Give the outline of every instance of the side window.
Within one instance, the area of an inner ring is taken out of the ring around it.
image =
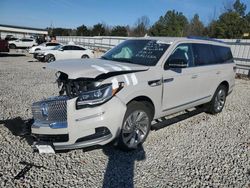
[[[73,50],[86,50],[84,48],[77,46],[73,46]]]
[[[216,64],[216,58],[211,46],[212,45],[204,44],[192,44],[193,48],[194,62],[195,66],[201,66],[205,65]]]
[[[231,62],[233,59],[232,52],[231,54],[231,49],[229,47],[217,46],[213,45],[215,46],[212,47],[215,54],[216,55],[217,63],[221,64],[224,63]]]
[[[72,46],[72,48],[70,49],[75,50],[79,50],[77,46]]]
[[[61,48],[64,50],[71,50],[71,46],[65,46]]]
[[[192,45],[190,44],[181,44],[177,46],[168,59],[166,63],[167,65],[172,64],[174,63],[175,65],[179,64],[180,65],[184,63],[187,63],[189,68],[190,67],[193,66],[193,58]]]
[[[60,44],[56,43],[47,43],[46,46],[58,46]]]
[[[23,42],[32,42],[34,40],[30,39],[22,39]]]

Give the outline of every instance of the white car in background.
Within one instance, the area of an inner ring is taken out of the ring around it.
[[[12,41],[9,41],[9,48],[13,49],[18,48],[27,48],[32,47],[37,45],[37,43],[35,39],[25,38],[16,40]]]
[[[84,48],[82,46],[74,45],[73,45],[69,44],[71,45],[66,45],[62,46],[62,45],[56,47],[50,50],[45,50],[37,51],[37,52],[36,56],[34,53],[34,55],[39,61],[46,62],[51,62],[57,60],[72,59],[89,58],[93,58],[94,56],[94,54],[92,50]]]
[[[57,46],[62,45],[62,44],[54,42],[46,42],[41,44],[37,46],[35,46],[30,48],[29,51],[30,54],[34,54],[35,51],[42,50],[49,50],[55,48]]]

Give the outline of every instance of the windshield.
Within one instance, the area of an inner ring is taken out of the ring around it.
[[[60,45],[56,46],[53,48],[52,49],[52,50],[56,50],[60,49],[63,45]]]
[[[163,43],[156,40],[127,40],[112,49],[102,56],[103,59],[121,62],[144,65],[148,66],[152,66],[156,65],[159,60],[169,46],[169,44]]]

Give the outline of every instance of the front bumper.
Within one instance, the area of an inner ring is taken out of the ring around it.
[[[66,101],[67,116],[66,118],[67,126],[57,127],[50,126],[54,123],[50,121],[46,123],[41,123],[35,119],[35,121],[31,128],[32,133],[34,137],[36,137],[38,142],[47,143],[53,146],[55,150],[74,149],[92,146],[97,145],[104,145],[112,141],[119,134],[122,123],[126,110],[126,105],[120,101],[117,97],[113,97],[112,99],[105,103],[99,106],[95,107],[90,107],[82,109],[76,110],[76,98],[72,99]]]

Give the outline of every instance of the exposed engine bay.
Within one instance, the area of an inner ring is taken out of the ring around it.
[[[58,86],[60,89],[59,94],[60,96],[65,95],[66,95],[71,98],[77,97],[78,96],[83,92],[89,91],[94,89],[100,85],[100,82],[96,81],[96,79],[88,78],[70,79],[68,79],[68,75],[62,72],[57,72],[56,74],[57,78],[57,82]]]

